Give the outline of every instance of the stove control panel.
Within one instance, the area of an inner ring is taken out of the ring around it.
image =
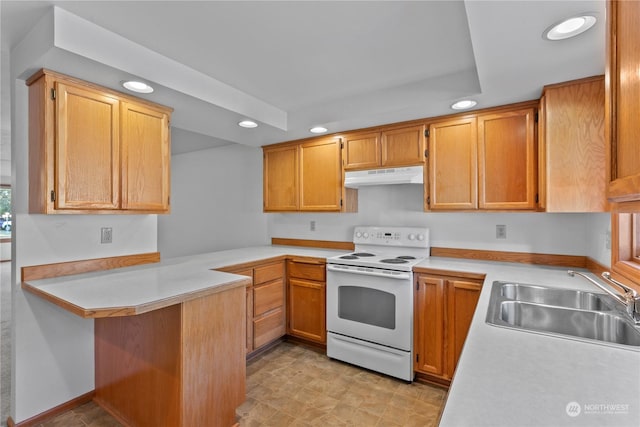
[[[429,229],[420,227],[388,227],[366,226],[357,226],[354,230],[353,243],[357,244],[410,247],[423,248],[429,248]]]

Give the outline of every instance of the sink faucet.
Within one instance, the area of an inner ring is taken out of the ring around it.
[[[627,314],[631,317],[635,324],[640,324],[640,295],[633,289],[612,278],[610,272],[603,272],[602,277],[609,282],[615,285],[625,292],[622,294],[618,294],[602,284],[583,273],[570,270],[566,272],[572,277],[578,275],[586,279],[608,294],[621,304],[625,306]]]

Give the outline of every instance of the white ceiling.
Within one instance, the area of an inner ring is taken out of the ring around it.
[[[449,104],[466,96],[477,100],[479,108],[538,98],[543,85],[604,73],[605,1],[277,1],[1,1],[1,32],[3,49],[15,49],[31,29],[53,28],[51,45],[23,69],[14,70],[21,76],[43,66],[120,90],[119,81],[132,75],[148,80],[158,87],[153,94],[141,96],[173,107],[174,154],[230,143],[256,146],[311,136],[307,129],[322,124],[332,132],[450,113]],[[599,20],[593,29],[573,39],[553,43],[542,38],[543,29],[567,16],[594,11]],[[236,122],[246,117],[260,122],[258,129],[240,129]],[[26,40],[35,39],[35,29]]]

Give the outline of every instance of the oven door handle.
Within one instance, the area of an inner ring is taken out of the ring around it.
[[[365,275],[388,278],[389,279],[394,279],[403,280],[412,279],[412,274],[408,272],[400,272],[394,271],[393,273],[389,272],[383,272],[389,270],[377,270],[369,268],[359,267],[341,266],[339,265],[327,264],[327,270],[330,271],[342,273],[348,273],[360,275]]]

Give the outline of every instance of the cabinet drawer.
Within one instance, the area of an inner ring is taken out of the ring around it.
[[[298,262],[290,262],[288,265],[288,276],[294,278],[298,278],[323,282],[325,281],[325,272],[326,272],[324,264],[314,264]]]
[[[254,287],[254,316],[259,316],[269,311],[284,305],[284,283],[283,279],[281,279]]]
[[[284,274],[284,262],[277,262],[279,263],[269,264],[264,266],[256,267],[254,270],[254,284],[257,285],[278,279],[283,278]]]
[[[254,327],[253,329],[254,335],[254,350],[276,339],[285,335],[284,314],[284,309],[278,309],[258,319],[255,319],[253,323]]]

